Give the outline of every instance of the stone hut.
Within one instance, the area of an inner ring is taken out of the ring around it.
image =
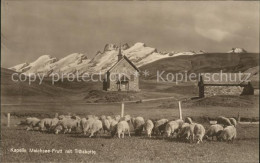
[[[254,92],[254,87],[250,81],[251,80],[246,80],[248,74],[238,73],[205,73],[200,75],[200,78],[198,83],[199,91],[199,97],[202,98],[206,96],[223,95],[253,95],[255,91]]]

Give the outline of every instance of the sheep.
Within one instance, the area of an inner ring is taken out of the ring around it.
[[[123,121],[132,122],[133,117],[132,119],[129,115],[125,115],[127,116],[121,117],[119,121]]]
[[[214,136],[216,136],[217,140],[220,134],[223,129],[223,126],[218,124],[213,124],[215,125],[211,125],[207,131],[205,135],[206,138],[211,137],[212,137],[212,141],[214,138]]]
[[[110,128],[112,138],[115,134],[116,134],[118,121],[117,121],[113,119],[110,121]]]
[[[49,131],[53,131],[58,123],[59,121],[59,119],[58,118],[54,118],[51,120],[51,124],[49,128]]]
[[[82,118],[80,122],[80,127],[83,132],[83,127],[87,120],[86,118]]]
[[[65,118],[71,118],[71,116],[69,115],[60,115],[59,114],[58,119],[61,120]]]
[[[72,118],[70,119],[74,119],[80,121],[82,119],[78,116],[74,115],[70,117]]]
[[[170,137],[173,133],[178,132],[178,131],[181,127],[183,122],[183,120],[179,119],[180,120],[171,121],[166,124],[165,131],[167,137]]]
[[[151,120],[147,120],[144,125],[144,128],[148,137],[151,137],[152,129],[153,131],[154,126],[153,122]]]
[[[121,116],[120,115],[116,115],[115,114],[114,119],[119,122],[121,118]]]
[[[39,127],[41,131],[48,130],[50,131],[52,129],[56,126],[59,121],[59,119],[57,118],[46,118],[42,119],[39,123]]]
[[[236,119],[232,118],[229,118],[230,121],[233,126],[236,127],[237,123]]]
[[[90,119],[82,118],[81,122],[80,123],[81,128],[84,135],[86,135],[86,134],[90,129],[95,120],[94,118],[88,118]]]
[[[58,122],[54,130],[55,132],[55,134],[57,134],[61,131],[64,130],[64,134],[68,132],[69,134],[73,128],[74,129],[75,129],[80,127],[81,121],[77,119],[68,118],[64,118]]]
[[[222,141],[231,141],[233,142],[237,135],[236,128],[232,125],[233,126],[228,126],[224,128],[221,132],[219,136],[219,140]]]
[[[131,137],[130,132],[130,128],[128,122],[124,121],[120,121],[117,125],[117,130],[118,138],[120,138],[121,134],[123,139],[124,137],[124,133],[127,132],[128,132],[129,137]]]
[[[107,119],[110,120],[113,118],[111,116],[107,116]]]
[[[189,124],[190,123],[186,123],[182,124],[182,125],[180,129],[180,131],[177,136],[177,137],[182,139],[184,138],[188,140],[193,141],[194,139],[194,131],[195,123]]]
[[[102,119],[101,122],[102,120],[102,124],[104,132],[106,131],[109,132],[110,130],[110,121],[107,119]]]
[[[129,115],[125,115],[123,120],[127,121],[128,122],[132,121],[131,120],[131,116]]]
[[[109,122],[111,126],[111,122],[113,121],[117,121],[110,116],[108,116],[107,119]]]
[[[142,132],[144,127],[145,122],[143,117],[136,117],[133,122],[134,129],[135,131],[135,135],[141,135]]]
[[[232,125],[229,119],[225,117],[221,116],[220,115],[217,119],[217,124],[223,124],[225,128],[225,126],[231,126]]]
[[[169,137],[177,130],[179,126],[177,122],[175,121],[171,121],[167,123],[165,129],[165,133],[167,137]]]
[[[105,119],[106,119],[108,118],[104,115],[102,115],[102,117],[101,115],[99,119],[101,120],[101,121]]]
[[[195,124],[194,129],[194,136],[197,140],[197,144],[200,144],[198,143],[202,142],[203,138],[205,134],[205,128],[200,124]]]
[[[182,138],[185,132],[188,128],[190,124],[188,123],[183,123],[180,128],[179,133],[177,135],[178,138]]]
[[[156,120],[154,127],[154,132],[158,135],[162,134],[165,130],[165,127],[168,121],[168,119],[161,119],[157,121]]]
[[[98,120],[99,118],[94,115],[88,115],[87,114],[86,119],[94,119]]]
[[[54,130],[54,133],[57,134],[63,130],[63,129],[62,125],[57,125]]]
[[[94,120],[90,128],[90,133],[91,133],[89,137],[91,138],[91,137],[95,135],[93,134],[97,134],[103,127],[102,126],[102,122],[99,120]]]
[[[192,123],[193,123],[191,118],[190,117],[186,117],[184,122],[187,123],[191,124]]]
[[[37,127],[39,126],[40,119],[39,119],[35,117],[30,117],[26,118],[26,120],[22,121],[16,125],[24,125],[28,126],[26,129],[27,131],[32,130]]]
[[[184,122],[182,119],[176,119],[178,120],[175,120],[179,125],[180,128]]]

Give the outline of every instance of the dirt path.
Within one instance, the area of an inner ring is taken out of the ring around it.
[[[124,101],[124,103],[131,103],[146,102],[160,100],[162,100],[173,99],[177,101],[182,99],[178,99],[175,97],[161,97],[163,98],[158,98],[144,99],[141,101]],[[25,104],[1,104],[1,106],[37,106],[46,105],[46,103],[23,103]],[[70,104],[77,105],[96,105],[113,104],[119,104],[123,102],[117,102],[101,103],[72,103],[74,102],[70,103]],[[47,103],[48,104],[60,105],[64,105],[67,103],[56,102],[58,103]]]

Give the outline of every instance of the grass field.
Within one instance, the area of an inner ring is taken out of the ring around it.
[[[183,117],[187,116],[191,117],[195,119],[200,117],[201,118],[207,117],[210,118],[214,118],[220,115],[231,117],[237,117],[239,113],[242,118],[250,118],[259,119],[259,104],[258,100],[259,96],[236,97],[228,96],[223,96],[219,97],[213,97],[195,100],[182,101],[182,107]],[[53,117],[56,113],[63,114],[74,113],[78,115],[83,116],[88,114],[103,115],[113,115],[120,114],[121,110],[121,103],[98,104],[76,103],[70,103],[69,101],[62,103],[55,103],[51,102],[47,103],[36,103],[36,105],[31,104],[27,105],[26,104],[14,105],[2,105],[2,114],[11,113],[11,115],[19,117],[23,117],[34,116],[42,118],[45,117]],[[133,116],[142,116],[145,118],[177,118],[179,115],[178,104],[175,99],[167,99],[163,100],[150,101],[141,103],[125,103],[125,114],[129,114]]]
[[[26,131],[22,128],[13,126],[18,122],[28,116],[35,116],[40,118],[47,117],[53,117],[55,113],[63,114],[72,113],[78,114],[82,117],[88,114],[94,114],[99,116],[103,114],[108,115],[120,114],[120,104],[71,104],[59,104],[47,103],[44,105],[26,105],[2,106],[1,127],[1,138],[2,153],[1,159],[3,162],[16,161],[46,161],[87,162],[85,161],[106,162],[159,162],[231,162],[258,162],[259,158],[259,125],[244,125],[240,124],[237,128],[238,138],[233,144],[231,143],[211,141],[205,141],[201,144],[191,144],[177,141],[173,139],[166,139],[154,137],[150,139],[143,136],[139,137],[133,136],[130,139],[127,135],[124,140],[116,138],[112,138],[108,135],[104,134],[96,138],[88,138],[83,136],[79,133],[65,134],[58,135],[43,133],[35,131]],[[209,125],[208,120],[221,115],[229,117],[236,117],[239,111],[241,116],[250,118],[254,117],[258,121],[259,109],[253,105],[249,109],[243,106],[235,107],[231,105],[227,107],[221,106],[212,106],[209,98],[205,102],[201,101],[183,102],[183,117],[189,116],[193,118],[195,122],[201,123],[207,128]],[[178,118],[179,114],[177,104],[171,100],[161,100],[139,103],[125,103],[125,114],[129,114],[133,116],[142,116],[145,118],[151,118],[155,119],[164,118],[173,119]],[[26,153],[16,153],[10,152],[11,148],[40,149],[62,149],[63,154],[52,153],[48,154]],[[91,154],[68,154],[64,152],[70,149],[73,151],[77,149],[97,151],[95,155]],[[11,128],[6,127],[7,122],[6,115],[7,112],[11,113]],[[255,102],[255,97],[251,97]],[[237,100],[243,101],[241,98]],[[247,105],[248,100],[245,100]]]

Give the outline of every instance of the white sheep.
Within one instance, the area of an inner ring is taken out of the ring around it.
[[[101,122],[103,120],[108,118],[104,115],[103,115],[101,116],[100,117]]]
[[[192,119],[190,117],[186,117],[184,122],[187,123],[191,124],[192,123],[193,123]]]
[[[54,130],[54,133],[57,134],[63,130],[63,129],[62,125],[57,125]]]
[[[229,126],[228,126],[224,128],[221,132],[219,136],[219,140],[222,141],[230,141],[234,142],[232,141],[236,138],[237,134],[236,129],[233,125]]]
[[[206,138],[211,137],[212,137],[212,141],[214,139],[214,135],[218,140],[218,138],[220,134],[223,129],[223,126],[219,124],[213,124],[215,125],[211,125],[207,131],[205,135]]]
[[[73,128],[74,129],[81,127],[80,126],[81,121],[77,119],[68,118],[64,118],[58,122],[54,130],[55,132],[55,134],[57,134],[61,131],[64,130],[64,134],[68,132],[69,134]]]
[[[179,119],[180,120],[171,121],[166,124],[165,131],[167,137],[169,137],[173,134],[178,132],[178,131],[181,127],[183,123],[183,120]]]
[[[39,123],[39,127],[41,131],[48,130],[50,131],[52,129],[56,126],[59,121],[59,119],[57,118],[46,118],[42,119]]]
[[[49,131],[54,131],[54,130],[57,125],[59,121],[59,119],[57,118],[52,118],[50,128],[49,126]]]
[[[28,127],[26,129],[27,131],[32,130],[37,127],[39,126],[40,121],[41,120],[35,117],[29,117],[27,118],[25,119],[27,120],[22,121],[16,125],[25,125]]]
[[[120,138],[121,134],[123,139],[124,137],[124,133],[127,132],[128,132],[129,137],[131,137],[130,132],[130,128],[128,122],[124,121],[120,121],[117,125],[117,130],[118,138]]]
[[[99,132],[100,132],[100,131],[103,127],[102,126],[102,122],[99,120],[94,120],[94,121],[91,126],[90,129],[90,133],[91,133],[89,137],[95,136],[93,135],[96,134]]]
[[[98,120],[99,118],[97,116],[93,115],[88,115],[87,114],[86,119],[94,119]]]
[[[205,128],[200,124],[195,124],[194,129],[193,133],[194,131],[194,136],[197,141],[197,145],[198,144],[203,141],[203,138],[205,134]]]
[[[71,116],[69,115],[60,115],[59,114],[58,119],[61,120],[65,118],[71,118]]]
[[[190,123],[186,123],[182,124],[182,125],[180,129],[180,132],[179,132],[177,137],[180,138],[192,141],[194,140],[194,131],[195,123],[189,124]]]
[[[143,117],[136,117],[133,122],[133,126],[135,131],[135,135],[141,135],[142,132],[144,127],[145,121]]]
[[[87,119],[86,118],[82,118],[80,122],[80,126],[83,133],[83,129],[85,122],[86,124]]]
[[[183,126],[181,125],[184,124],[184,121],[181,119],[176,119],[178,120],[174,120],[179,124],[179,127]]]
[[[119,122],[121,118],[121,116],[120,115],[116,115],[115,114],[114,119]]]
[[[110,116],[107,116],[107,119],[109,122],[111,126],[111,122],[113,121],[117,121]]]
[[[95,120],[95,119],[91,117],[92,118],[86,119],[87,118],[82,118],[81,122],[80,123],[81,128],[84,135],[88,134],[86,133],[89,132],[90,129]]]
[[[107,118],[109,121],[113,118],[111,116],[107,116],[106,120]]]
[[[147,120],[144,125],[144,128],[148,137],[151,137],[152,131],[154,127],[154,125],[152,121],[151,120]]]
[[[230,121],[233,126],[236,127],[237,126],[237,122],[236,119],[232,118],[229,118]]]
[[[161,119],[157,121],[156,120],[154,127],[154,131],[156,135],[161,135],[165,130],[166,125],[168,121],[168,119]]]
[[[217,119],[217,124],[223,124],[225,126],[231,126],[232,125],[229,119],[225,117],[221,116],[220,115]]]
[[[128,122],[132,121],[131,120],[131,116],[130,115],[126,115],[122,118],[124,119],[120,119]]]
[[[78,116],[74,115],[70,117],[73,119],[75,119],[79,121],[82,119]]]

